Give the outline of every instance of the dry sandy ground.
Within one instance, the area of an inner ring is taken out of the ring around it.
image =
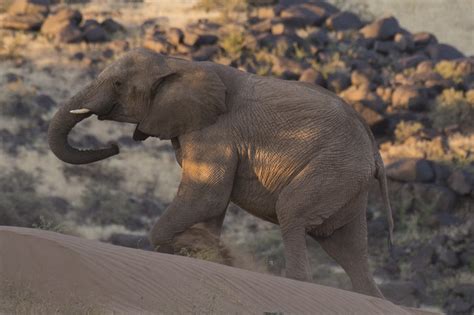
[[[125,248],[42,230],[11,227],[0,227],[0,280],[2,280],[0,296],[0,313],[48,313],[52,312],[100,314],[111,313],[146,314],[150,313],[177,314],[262,314],[267,312],[277,314],[433,314],[416,310],[404,309],[384,300],[337,289],[252,272],[194,259]]]

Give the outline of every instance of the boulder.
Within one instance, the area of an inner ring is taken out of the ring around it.
[[[306,82],[318,85],[323,86],[325,85],[325,81],[324,77],[321,72],[317,71],[316,70],[312,68],[307,68],[309,69],[304,70],[301,74],[299,81]]]
[[[331,29],[337,31],[343,31],[353,29],[358,29],[363,26],[363,24],[359,17],[355,14],[351,12],[343,11],[329,17],[326,21],[326,26]]]
[[[424,47],[431,44],[435,44],[437,43],[437,39],[433,34],[426,32],[418,32],[420,33],[416,33],[413,35],[413,39],[415,47],[418,48]]]
[[[350,76],[346,73],[341,71],[337,71],[329,74],[327,80],[327,88],[336,93],[340,93],[341,92],[350,86]]]
[[[448,181],[447,181],[450,188],[458,194],[461,195],[466,195],[470,194],[473,189],[474,185],[474,176],[473,176],[466,172],[461,170],[456,170],[449,176]]]
[[[356,86],[352,85],[347,89],[341,92],[340,96],[348,102],[353,103],[360,102],[369,107],[377,111],[382,111],[385,107],[380,97],[375,93],[371,91],[368,85],[362,85]]]
[[[16,16],[35,15],[39,14],[45,16],[49,13],[49,1],[45,0],[14,0],[7,10],[7,14],[11,16]]]
[[[308,34],[307,38],[306,38],[309,42],[317,47],[322,47],[326,45],[329,41],[329,38],[326,31],[322,29],[319,28],[315,30]]]
[[[266,33],[270,32],[273,24],[273,22],[278,23],[279,23],[279,20],[274,20],[266,19],[254,24],[253,23],[250,27],[250,30],[254,33]]]
[[[413,185],[413,193],[414,199],[413,206],[413,210],[418,212],[425,213],[428,211],[431,213],[446,212],[453,212],[456,201],[456,196],[450,189],[446,187],[433,184],[425,184],[417,183]]]
[[[430,44],[426,49],[427,52],[431,59],[436,61],[443,60],[452,60],[457,59],[464,58],[464,56],[459,50],[454,47],[450,45],[444,44]]]
[[[440,248],[438,255],[438,259],[441,263],[447,267],[451,268],[455,268],[459,265],[460,261],[458,257],[454,251],[448,248],[442,247],[444,248]]]
[[[411,34],[401,33],[397,33],[394,38],[394,42],[395,48],[402,52],[406,51],[410,51],[414,49],[415,45],[412,37]]]
[[[122,25],[111,18],[106,18],[101,24],[102,28],[107,32],[109,33],[124,32],[125,30],[125,29]]]
[[[45,21],[41,28],[41,33],[56,38],[58,41],[66,43],[72,43],[79,42],[82,38],[82,33],[80,29],[79,30],[79,25],[82,19],[82,14],[78,10],[74,10],[69,8],[63,8],[54,13],[49,15]]]
[[[83,32],[83,36],[84,40],[88,42],[93,43],[105,42],[109,40],[109,36],[105,30],[96,20],[91,19],[85,21],[83,27],[82,25]]]
[[[407,182],[432,182],[435,178],[435,174],[431,162],[425,159],[405,158],[390,164],[386,167],[386,171],[387,177],[398,181]]]
[[[396,63],[396,67],[399,71],[406,70],[404,69],[415,67],[420,63],[429,60],[427,56],[423,54],[416,54],[414,55],[408,56],[400,58]]]
[[[285,25],[297,28],[301,28],[309,26],[320,26],[324,21],[328,15],[327,11],[323,8],[319,6],[314,5],[310,3],[295,5],[291,6],[282,10],[280,14],[282,21]]]
[[[25,15],[11,16],[7,15],[5,18],[0,21],[0,28],[16,30],[31,31],[36,31],[40,29],[45,19],[43,15]]]
[[[198,34],[191,32],[188,31],[184,33],[183,42],[187,45],[197,47],[204,45],[213,45],[217,43],[218,39],[219,38],[215,35],[211,34]]]
[[[417,250],[411,260],[411,264],[413,271],[417,272],[425,270],[426,268],[432,264],[435,258],[435,250],[434,246],[428,244]]]
[[[387,299],[397,304],[414,307],[418,307],[418,304],[416,296],[417,292],[416,285],[410,281],[406,281],[399,280],[395,281],[392,281],[384,283],[379,286],[381,291]]]
[[[183,31],[180,29],[175,27],[171,27],[166,33],[167,39],[169,43],[175,46],[177,46],[182,43],[183,43],[184,35]]]
[[[395,43],[392,41],[381,41],[377,40],[374,45],[374,50],[380,53],[387,55],[393,52],[396,48]]]
[[[396,18],[391,16],[377,20],[372,23],[367,25],[360,30],[360,32],[365,38],[381,40],[386,40],[391,38],[400,31],[400,27],[398,22]]]
[[[396,108],[415,110],[420,110],[424,109],[425,105],[425,98],[422,89],[416,86],[412,85],[404,85],[396,87],[392,95],[392,106]]]

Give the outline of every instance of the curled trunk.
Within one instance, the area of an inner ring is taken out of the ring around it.
[[[59,110],[54,116],[49,126],[48,133],[48,140],[50,148],[57,157],[63,161],[72,164],[85,164],[90,163],[104,159],[119,153],[119,149],[115,144],[107,148],[95,150],[81,150],[71,146],[68,141],[68,134],[77,123],[90,116],[92,113],[82,114],[74,114],[70,113],[70,110],[81,108],[80,100],[83,100],[80,94],[71,99],[71,101],[61,108]]]

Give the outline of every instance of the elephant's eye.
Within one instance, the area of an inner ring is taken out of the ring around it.
[[[120,81],[114,81],[114,85],[116,88],[120,88],[122,84]]]

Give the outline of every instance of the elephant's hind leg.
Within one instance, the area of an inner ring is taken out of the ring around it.
[[[382,294],[375,283],[372,275],[369,269],[367,237],[367,226],[366,215],[367,193],[363,192],[352,202],[346,206],[359,207],[359,215],[353,220],[341,228],[337,229],[329,237],[319,237],[312,235],[320,244],[325,251],[343,268],[350,278],[353,286],[354,291],[364,294],[383,298]]]

